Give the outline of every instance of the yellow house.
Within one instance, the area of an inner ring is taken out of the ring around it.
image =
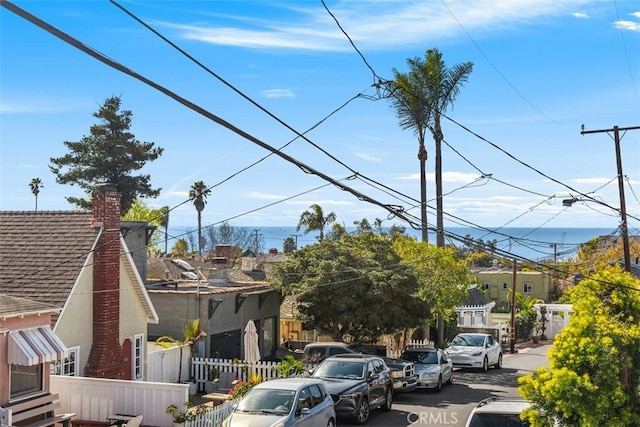
[[[514,276],[512,268],[505,268],[495,265],[491,267],[477,269],[471,272],[477,279],[478,288],[482,291],[492,300],[496,302],[496,306],[501,307],[510,303],[510,291],[513,286]],[[537,271],[516,271],[515,278],[515,290],[523,296],[538,299],[549,302],[550,293],[553,288],[553,277],[549,274]]]

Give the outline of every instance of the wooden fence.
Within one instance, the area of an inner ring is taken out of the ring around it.
[[[206,390],[206,383],[214,377],[217,379],[216,386],[217,390],[227,391],[232,388],[231,384],[234,380],[241,379],[246,382],[254,373],[260,376],[261,380],[267,380],[280,377],[279,373],[274,368],[280,363],[276,362],[258,362],[251,364],[241,360],[235,359],[201,358],[194,357],[192,360],[192,375],[197,385],[197,390],[201,392]]]

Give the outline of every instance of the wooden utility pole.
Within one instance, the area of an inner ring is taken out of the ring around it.
[[[615,145],[617,168],[620,203],[621,225],[621,234],[623,242],[623,246],[625,270],[627,272],[631,272],[631,268],[630,249],[627,222],[626,207],[624,189],[624,176],[622,170],[622,162],[620,146],[620,140],[619,131],[635,130],[640,129],[640,126],[621,128],[614,126],[613,129],[608,129],[585,131],[583,126],[581,133],[581,135],[595,133],[606,133],[613,132]]]
[[[512,294],[511,292],[511,314],[510,337],[510,353],[513,354],[515,353],[516,330],[515,316],[516,312],[516,289],[517,267],[517,261],[515,258],[513,261]]]

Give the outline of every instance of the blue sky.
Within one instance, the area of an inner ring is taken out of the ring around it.
[[[14,1],[16,5],[103,54],[176,93],[274,148],[289,144],[282,152],[382,204],[403,206],[413,216],[420,217],[414,201],[419,199],[417,140],[410,130],[402,130],[388,100],[376,99],[375,76],[392,80],[393,68],[406,72],[406,58],[423,57],[428,48],[438,48],[448,66],[470,61],[475,68],[442,123],[445,141],[443,148],[444,209],[446,226],[524,227],[617,227],[621,216],[614,210],[620,206],[613,135],[605,133],[581,135],[580,131],[640,126],[640,6],[637,1],[485,0],[463,1],[401,0],[324,1],[304,1],[122,1],[118,3],[206,66],[213,76],[108,1]],[[45,183],[38,199],[38,210],[70,210],[64,196],[84,195],[77,187],[58,185],[49,169],[50,159],[67,153],[63,141],[79,141],[96,121],[92,115],[108,96],[121,96],[123,108],[133,111],[132,131],[139,141],[152,141],[165,150],[161,158],[142,169],[162,191],[158,198],[145,201],[154,207],[170,206],[172,225],[196,226],[196,211],[187,196],[190,186],[200,179],[213,188],[202,217],[205,226],[227,220],[237,226],[296,226],[301,213],[314,203],[336,213],[338,221],[350,227],[354,220],[382,218],[388,226],[402,221],[387,218],[389,213],[274,155],[252,166],[269,153],[263,148],[187,108],[154,89],[86,55],[5,8],[0,8],[0,210],[32,210],[36,204],[28,183],[37,176]],[[637,234],[640,223],[640,129],[620,134],[629,230]],[[428,204],[434,208],[434,143],[428,136]],[[236,92],[242,93],[294,129],[305,134],[323,152],[295,134]],[[567,209],[561,200],[586,195],[602,202],[579,202]],[[367,179],[346,180],[356,171]],[[435,224],[435,210],[429,209],[429,224]]]

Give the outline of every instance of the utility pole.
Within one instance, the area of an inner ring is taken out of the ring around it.
[[[298,250],[298,237],[303,235],[298,234],[294,234],[294,235],[291,236],[294,237],[295,237],[295,249]]]
[[[259,252],[259,235],[262,235],[260,234],[258,229],[254,229],[255,238],[254,243],[255,241],[255,250],[256,256]]]
[[[515,258],[513,261],[512,290],[511,297],[511,313],[510,338],[510,353],[515,355],[516,327],[515,319],[516,309],[516,289],[517,267],[517,261]]]
[[[621,232],[623,243],[624,260],[625,266],[625,271],[630,273],[631,271],[630,249],[627,222],[626,207],[624,189],[624,176],[622,170],[622,162],[620,146],[620,138],[619,133],[620,131],[635,130],[640,129],[640,126],[621,128],[614,126],[613,129],[608,129],[585,131],[583,125],[581,133],[582,135],[595,133],[605,133],[614,132],[614,138],[616,157],[618,178],[618,182],[620,202],[621,226]]]
[[[554,250],[554,263],[553,276],[554,295],[556,294],[558,287],[558,283],[557,285],[558,280],[558,276],[557,255],[557,243],[554,243],[550,246],[553,246]]]

